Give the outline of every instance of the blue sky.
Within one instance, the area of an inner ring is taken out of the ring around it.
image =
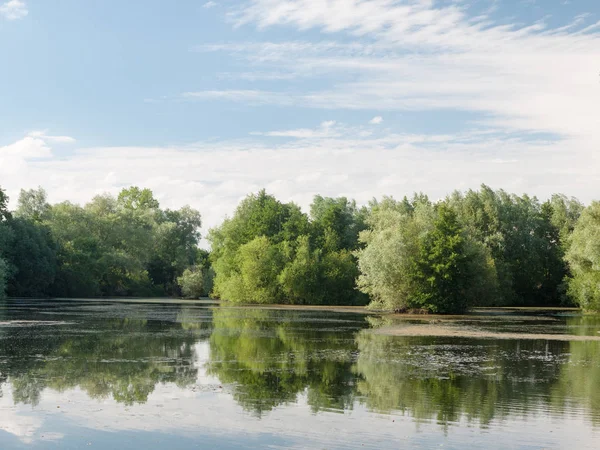
[[[87,201],[94,195],[132,184],[150,187],[165,206],[176,207],[188,203],[203,212],[206,228],[217,224],[248,193],[264,187],[282,199],[306,207],[314,194],[350,196],[362,203],[384,194],[399,196],[422,190],[437,199],[455,189],[476,188],[481,182],[519,193],[529,192],[542,198],[559,191],[591,201],[600,187],[598,101],[600,93],[600,2],[589,0],[339,0],[164,1],[0,0],[0,183],[15,200],[20,188],[46,187],[52,201]]]

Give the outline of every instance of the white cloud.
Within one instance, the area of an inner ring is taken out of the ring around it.
[[[8,158],[19,158],[25,160],[36,158],[52,157],[51,151],[44,139],[33,136],[28,136],[12,144],[0,148],[0,170],[2,170],[2,166],[4,166],[4,170],[10,170],[11,168],[7,165],[9,160],[7,161]]]
[[[0,6],[0,16],[2,16],[8,20],[16,20],[21,19],[28,15],[28,11],[27,7],[25,3],[19,0],[10,0]]]
[[[336,125],[336,121],[331,120],[322,122],[319,127],[312,129],[301,128],[301,129],[284,130],[263,132],[252,132],[249,134],[256,136],[281,137],[297,138],[312,139],[316,138],[335,137],[341,136],[341,130],[336,130],[332,128]]]
[[[44,141],[47,141],[53,143],[63,143],[65,144],[70,143],[74,143],[77,141],[73,137],[67,136],[58,136],[48,135],[46,130],[42,131],[38,130],[39,131],[33,131],[28,134],[29,137],[38,138]]]
[[[497,23],[493,17],[493,8],[476,17],[470,14],[469,5],[425,0],[406,0],[399,2],[386,0],[319,2],[308,0],[253,0],[242,5],[231,17],[237,26],[252,24],[260,28],[279,26],[300,30],[313,29],[331,39],[320,42],[258,42],[204,45],[195,49],[199,51],[229,51],[233,56],[250,61],[264,80],[269,72],[297,77],[312,77],[319,81],[312,90],[252,91],[252,96],[235,95],[235,90],[213,91],[197,95],[260,104],[271,104],[329,109],[427,111],[431,110],[468,111],[482,114],[488,126],[521,131],[541,131],[584,140],[591,148],[600,146],[600,136],[597,132],[597,97],[600,91],[596,61],[600,60],[600,22],[590,22],[590,15],[580,14],[564,25],[551,28],[541,21],[524,25]]]
[[[0,148],[0,181],[14,201],[20,188],[46,187],[52,202],[67,200],[83,203],[103,192],[117,193],[123,186],[136,185],[151,188],[165,207],[177,208],[189,203],[203,214],[204,231],[220,223],[226,215],[230,215],[243,197],[264,187],[283,201],[294,201],[307,209],[313,195],[348,196],[364,204],[372,198],[387,194],[399,197],[421,190],[438,199],[455,189],[477,188],[481,183],[519,193],[527,192],[544,198],[555,192],[563,192],[589,202],[600,184],[599,158],[586,140],[571,138],[556,142],[533,141],[487,130],[445,135],[399,134],[383,130],[366,129],[328,121],[310,129],[268,131],[250,139],[202,142],[185,146],[79,148],[68,156],[53,157],[49,144],[40,138],[28,136],[13,144]],[[287,139],[270,140],[271,135]]]
[[[208,9],[212,8],[218,5],[217,4],[217,3],[213,1],[209,1],[203,4],[203,8]]]
[[[202,211],[206,228],[218,224],[246,194],[266,186],[284,201],[294,200],[306,207],[314,194],[355,197],[360,204],[383,194],[400,196],[421,190],[439,198],[454,189],[475,188],[481,183],[519,193],[526,192],[543,197],[559,191],[589,201],[600,184],[600,167],[597,101],[599,90],[597,62],[600,58],[600,25],[583,14],[555,29],[538,22],[524,26],[497,24],[489,14],[473,17],[464,3],[423,0],[320,1],[302,0],[254,0],[244,4],[231,17],[237,26],[278,27],[317,31],[328,37],[320,42],[295,41],[223,43],[198,46],[194,51],[227,53],[244,60],[244,72],[223,76],[244,81],[240,87],[185,92],[180,96],[189,101],[233,101],[257,105],[274,104],[289,107],[307,107],[330,110],[362,110],[385,115],[385,111],[470,111],[478,114],[472,132],[412,135],[370,126],[353,127],[330,120],[311,127],[254,131],[248,139],[204,142],[188,146],[83,148],[64,158],[52,157],[50,145],[73,142],[72,138],[36,133],[0,149],[0,181],[13,193],[22,187],[47,186],[52,201],[71,200],[83,202],[104,191],[116,193],[123,185],[135,184],[152,188],[166,207],[177,207],[188,203]],[[250,83],[260,80],[278,80],[281,90],[248,89]],[[311,89],[294,84],[298,77],[311,78]],[[552,138],[533,140],[531,131],[547,132]],[[373,125],[383,123],[382,116],[375,116],[368,122]]]

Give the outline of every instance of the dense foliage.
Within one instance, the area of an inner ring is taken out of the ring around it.
[[[355,204],[344,198],[333,199],[317,196],[311,208],[311,217],[307,216],[293,203],[283,204],[263,190],[257,194],[248,196],[237,208],[233,217],[228,219],[219,227],[211,230],[209,237],[212,247],[212,259],[215,275],[214,294],[223,299],[238,303],[345,304],[364,303],[366,299],[353,287],[358,274],[357,267],[352,251],[357,245],[358,232],[364,227],[364,212],[357,209]]]
[[[598,311],[600,310],[600,202],[594,202],[585,209],[575,227],[572,235],[571,244],[567,254],[567,259],[570,264],[573,275],[569,283],[569,292],[578,304],[584,309]]]
[[[7,198],[2,191],[0,234],[0,284],[5,283],[5,291],[9,296],[24,297],[71,297],[171,295],[181,293],[176,279],[188,268],[196,265],[199,256],[198,245],[201,221],[199,212],[187,207],[176,210],[162,210],[150,190],[134,187],[120,191],[118,198],[108,195],[99,195],[83,207],[67,202],[50,206],[42,189],[21,191],[16,211],[11,215],[6,208]]]
[[[550,200],[542,204],[536,199],[526,195],[522,196],[511,195],[503,191],[495,191],[484,185],[480,191],[468,191],[465,195],[456,192],[444,201],[457,212],[459,219],[471,237],[486,246],[493,259],[500,291],[500,301],[505,304],[516,305],[537,305],[558,304],[564,300],[562,284],[568,273],[568,267],[564,260],[564,253],[568,244],[568,236],[582,209],[582,205],[576,200],[557,195]]]
[[[453,210],[443,203],[434,206],[426,197],[421,195],[408,202],[408,198],[400,202],[387,197],[380,203],[375,202],[372,206],[368,229],[360,233],[360,240],[365,247],[357,252],[360,273],[357,286],[372,298],[371,307],[396,310],[421,309],[439,313],[458,312],[480,302],[482,298],[493,299],[497,296],[493,262],[485,248],[466,233]]]
[[[462,312],[475,305],[554,305],[575,303],[588,310],[600,310],[600,204],[594,202],[586,209],[575,199],[556,194],[543,203],[534,197],[513,195],[484,185],[478,191],[456,192],[435,203],[422,193],[399,201],[386,197],[361,208],[345,197],[333,198],[315,196],[308,215],[293,203],[283,203],[263,190],[242,200],[232,216],[208,233],[212,253],[199,249],[200,213],[186,206],[178,210],[162,209],[150,190],[133,187],[121,191],[118,196],[99,195],[83,206],[66,202],[50,205],[42,188],[21,192],[15,211],[9,211],[7,195],[0,188],[0,295],[61,297],[179,295],[189,298],[210,295],[233,303],[364,304],[371,302],[371,307],[392,310],[417,309],[440,313]]]

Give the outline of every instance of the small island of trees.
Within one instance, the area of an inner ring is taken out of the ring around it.
[[[201,213],[187,206],[177,210],[162,209],[150,190],[133,187],[122,190],[117,197],[101,194],[82,207],[68,202],[49,205],[44,189],[22,190],[15,211],[9,211],[7,194],[0,188],[0,296],[29,297],[178,296],[193,298],[208,295],[231,303],[337,305],[364,305],[383,310],[459,313],[475,306],[542,306],[577,305],[587,311],[600,311],[600,202],[593,202],[586,207],[576,199],[557,194],[543,203],[534,197],[515,195],[483,185],[478,191],[456,192],[436,202],[421,193],[398,200],[386,196],[359,208],[352,199],[315,196],[307,215],[295,203],[284,203],[263,191],[247,196],[221,225],[208,231],[211,253],[199,248]]]

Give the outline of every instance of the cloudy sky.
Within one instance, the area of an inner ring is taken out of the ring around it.
[[[132,184],[151,188],[166,208],[189,204],[202,211],[206,228],[216,225],[247,194],[263,187],[283,200],[307,206],[314,194],[351,197],[362,203],[386,193],[398,197],[420,190],[438,199],[453,190],[473,188],[482,183],[518,193],[528,192],[543,198],[560,191],[587,202],[600,196],[600,3],[596,0],[192,0],[103,0],[0,0],[0,184],[15,201],[20,188],[45,187],[52,202],[68,200],[84,203],[97,193],[114,192]]]

